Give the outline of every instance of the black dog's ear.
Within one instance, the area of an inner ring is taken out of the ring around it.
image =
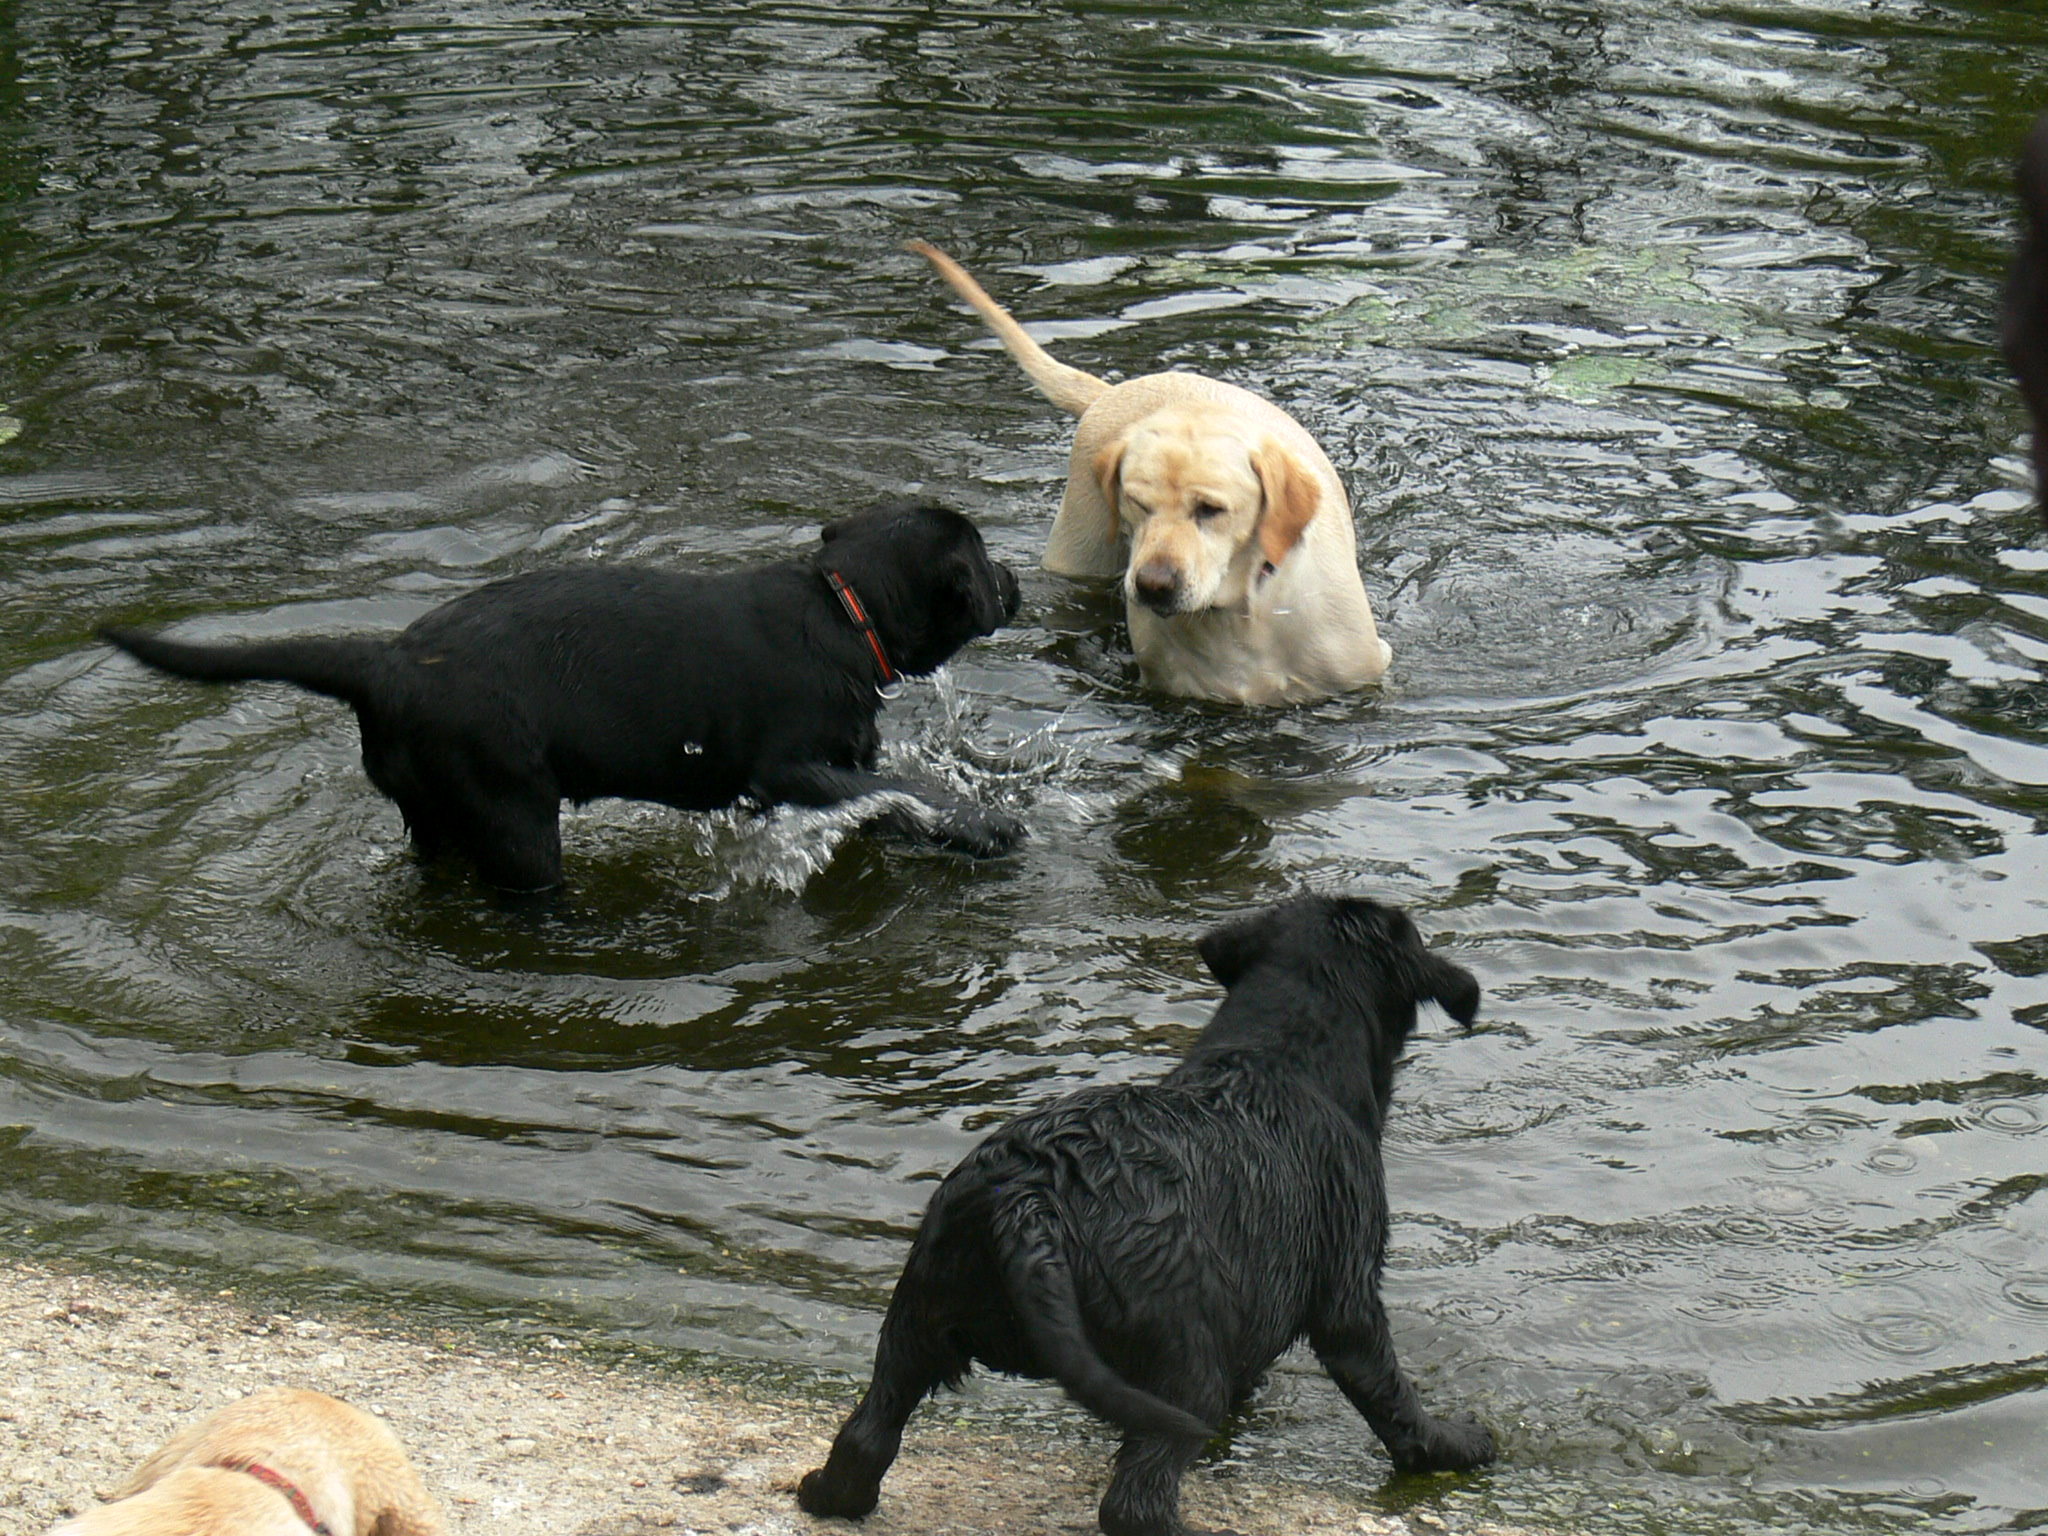
[[[1396,953],[1405,957],[1400,963],[1410,979],[1417,1000],[1433,999],[1463,1026],[1470,1028],[1478,1010],[1482,993],[1475,976],[1465,968],[1443,958],[1427,946],[1412,919],[1401,909],[1369,903],[1354,903],[1367,909]]]
[[[1420,994],[1434,999],[1459,1023],[1469,1029],[1477,1015],[1482,992],[1475,976],[1469,970],[1429,953],[1422,968]]]
[[[1267,941],[1263,913],[1239,919],[1213,930],[1198,941],[1198,951],[1213,976],[1227,988],[1234,986],[1245,970],[1266,951]]]

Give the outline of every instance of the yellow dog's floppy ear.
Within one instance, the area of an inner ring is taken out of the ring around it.
[[[1084,422],[1070,457],[1069,474],[1061,507],[1052,527],[1042,559],[1043,568],[1060,575],[1089,578],[1118,576],[1124,571],[1120,519],[1120,469],[1125,445],[1121,436],[1091,453],[1092,443],[1087,442],[1088,424]]]
[[[1296,545],[1320,508],[1321,492],[1313,475],[1286,449],[1269,443],[1252,453],[1251,462],[1263,489],[1264,507],[1257,535],[1263,557],[1268,564],[1277,567]]]
[[[1116,520],[1120,518],[1120,469],[1126,446],[1126,440],[1119,436],[1095,455],[1092,465],[1094,477],[1111,514],[1112,526],[1106,532],[1106,537],[1113,542],[1116,537]]]

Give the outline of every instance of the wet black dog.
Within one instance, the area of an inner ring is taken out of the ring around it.
[[[900,503],[827,526],[811,556],[725,574],[686,574],[644,565],[590,565],[538,571],[486,585],[423,616],[397,635],[200,644],[110,627],[104,637],[150,665],[198,681],[279,680],[344,700],[356,710],[368,777],[399,806],[419,853],[461,852],[495,885],[539,889],[561,881],[559,803],[611,796],[707,811],[740,802],[821,806],[893,789],[931,808],[928,818],[886,809],[876,818],[977,856],[1004,852],[1023,834],[1015,819],[876,772],[880,690],[900,675],[924,675],[1016,614],[1017,579],[989,556],[967,517],[933,505]]]
[[[803,1478],[798,1501],[811,1514],[859,1517],[871,1512],[911,1411],[938,1384],[957,1384],[976,1361],[1003,1372],[1058,1380],[1075,1399],[1125,1432],[1099,1521],[1109,1536],[1180,1536],[1179,1480],[1224,1413],[1247,1394],[1276,1357],[1303,1337],[1403,1470],[1459,1470],[1491,1460],[1493,1439],[1479,1424],[1431,1417],[1397,1364],[1380,1290],[1388,1218],[1379,1147],[1395,1070],[1421,999],[1434,999],[1468,1025],[1480,1001],[1473,975],[1431,953],[1404,912],[1365,900],[1301,896],[1208,934],[1200,954],[1229,995],[1181,1064],[1157,1082],[1083,1090],[1008,1123],[973,1152],[935,1191],[882,1326],[872,1385],[835,1440],[826,1465]]]
[[[2026,226],[2005,286],[2001,338],[2003,351],[2016,376],[2032,422],[2032,456],[2044,520],[2048,520],[2048,114],[2036,120],[2024,146],[2017,173],[2016,182]]]

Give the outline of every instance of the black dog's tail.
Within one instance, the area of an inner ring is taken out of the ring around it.
[[[132,629],[112,626],[101,629],[100,636],[139,660],[174,675],[209,683],[264,680],[292,683],[321,694],[354,703],[366,698],[388,664],[388,644],[374,637],[310,637],[227,643],[209,643],[177,640]]]
[[[1021,1190],[1002,1202],[995,1226],[1001,1274],[1011,1305],[1042,1366],[1083,1406],[1127,1431],[1209,1440],[1214,1429],[1191,1414],[1124,1380],[1099,1354],[1086,1336],[1072,1269],[1066,1255],[1058,1217],[1041,1194]]]

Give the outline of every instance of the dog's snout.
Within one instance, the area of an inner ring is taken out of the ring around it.
[[[1148,607],[1162,614],[1171,614],[1178,609],[1182,588],[1182,577],[1178,567],[1165,559],[1154,559],[1143,562],[1132,573],[1131,580],[1135,596]]]
[[[994,567],[1004,624],[1014,621],[1021,606],[1021,591],[1018,579],[1009,566],[997,562]]]

